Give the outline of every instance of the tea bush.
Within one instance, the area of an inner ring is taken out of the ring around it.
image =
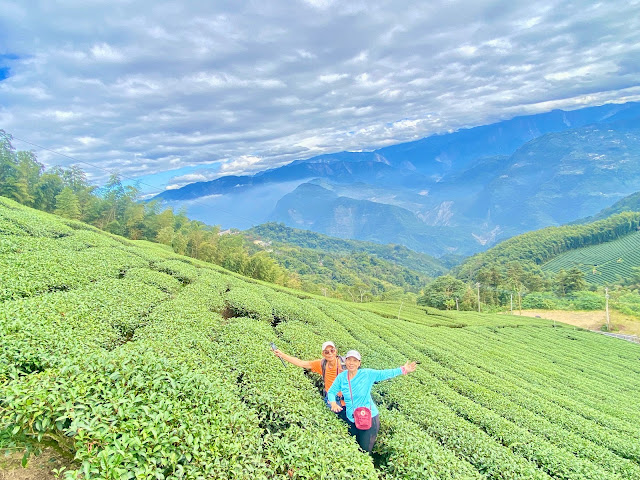
[[[183,258],[156,244],[129,241],[0,199],[0,448],[26,445],[29,453],[53,442],[76,459],[61,476],[68,479],[341,479],[345,478],[384,479],[640,479],[640,366],[640,346],[564,326],[552,327],[548,320],[470,312],[443,312],[395,303],[359,304],[316,298],[248,280],[197,260]],[[372,394],[381,411],[381,430],[372,457],[361,451],[343,423],[325,405],[319,394],[320,377],[277,359],[268,346],[273,340],[283,350],[304,359],[319,359],[321,343],[332,339],[342,354],[353,347],[362,353],[364,368],[394,368],[409,360],[421,361],[416,373],[376,384]]]

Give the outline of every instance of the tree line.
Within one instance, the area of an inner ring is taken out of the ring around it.
[[[479,303],[491,308],[505,306],[515,301],[515,307],[521,309],[524,295],[535,292],[550,292],[560,298],[570,296],[587,288],[584,274],[578,267],[573,267],[568,270],[560,270],[553,276],[546,275],[540,271],[526,271],[520,262],[512,261],[504,272],[493,266],[485,267],[478,271],[475,283],[466,282],[450,274],[441,276],[425,286],[421,295],[418,299],[418,304],[441,309],[477,310]]]
[[[176,253],[209,262],[249,277],[295,288],[300,286],[299,277],[282,268],[265,252],[250,254],[241,235],[233,234],[223,235],[219,226],[211,226],[188,218],[184,211],[174,212],[172,208],[163,208],[157,201],[145,202],[138,201],[140,192],[136,187],[122,184],[120,176],[116,173],[112,174],[104,187],[100,188],[89,183],[85,172],[76,165],[66,168],[56,166],[46,169],[32,151],[17,151],[12,144],[12,136],[0,128],[0,194],[29,207],[87,223],[114,234],[123,236],[133,240],[147,240],[170,246]]]

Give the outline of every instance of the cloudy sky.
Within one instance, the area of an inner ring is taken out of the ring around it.
[[[441,1],[309,0],[212,1],[48,0],[3,0],[0,10],[0,128],[13,135],[18,150],[33,149],[45,166],[79,164],[98,185],[114,170],[126,178],[141,178],[145,186],[161,189],[230,174],[250,173],[322,153],[350,150],[369,150],[463,127],[490,123],[518,115],[640,99],[640,0]]]

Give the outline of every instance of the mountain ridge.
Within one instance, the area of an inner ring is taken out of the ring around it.
[[[210,224],[225,223],[240,229],[271,221],[347,238],[405,245],[415,250],[438,256],[453,252],[468,255],[487,248],[501,240],[528,230],[567,223],[593,214],[624,196],[640,189],[640,170],[635,167],[640,157],[640,103],[606,105],[567,112],[558,110],[434,136],[369,152],[342,152],[314,157],[251,175],[223,177],[164,192],[157,197],[177,207],[207,195],[208,209],[189,205],[190,216]],[[324,190],[302,186],[306,184],[321,186]]]

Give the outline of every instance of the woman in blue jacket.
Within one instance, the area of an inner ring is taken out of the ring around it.
[[[371,397],[371,390],[374,383],[412,372],[416,369],[416,362],[408,362],[400,368],[381,370],[377,370],[365,368],[360,369],[361,359],[360,353],[355,350],[351,350],[346,353],[346,369],[337,376],[327,394],[327,398],[334,412],[340,412],[343,408],[336,401],[336,395],[339,391],[343,392],[350,434],[355,436],[358,443],[364,451],[371,452],[380,427],[379,412]],[[357,429],[355,425],[354,410],[359,407],[368,407],[371,411],[372,422],[370,428],[366,430]]]

